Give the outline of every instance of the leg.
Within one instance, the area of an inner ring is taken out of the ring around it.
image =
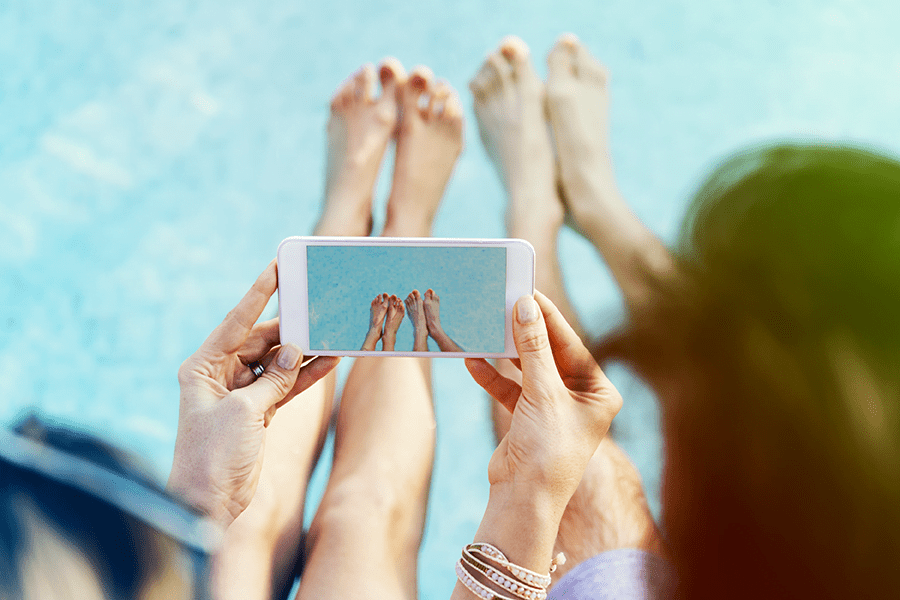
[[[543,87],[529,63],[527,46],[517,38],[508,38],[488,60],[472,84],[482,137],[506,186],[510,205],[507,220],[510,235],[528,240],[535,246],[537,275],[544,274],[536,284],[561,310],[576,331],[583,335],[583,330],[566,296],[556,250],[556,238],[563,221],[563,207],[554,183],[517,184],[517,178],[526,177],[556,180],[549,137],[543,111]],[[608,437],[601,445],[591,462],[583,480],[564,514],[557,540],[556,551],[565,551],[569,560],[554,574],[554,582],[579,562],[606,550],[623,547],[651,548],[657,538],[655,525],[647,508],[639,475],[624,452]],[[509,429],[510,415],[498,402],[492,402],[494,429],[499,441]],[[521,381],[521,374],[510,361],[500,361],[497,366],[505,376]],[[504,142],[508,135],[518,140],[532,139],[530,155],[523,152],[529,145],[523,142]],[[520,116],[510,121],[510,115]],[[505,148],[502,152],[490,149]],[[520,106],[520,113],[512,109]]]
[[[387,351],[394,351],[397,331],[404,317],[404,303],[400,298],[395,295],[391,295],[389,299],[389,306],[385,320],[382,341],[382,350]]]
[[[557,191],[552,141],[545,116],[545,87],[531,65],[527,46],[518,37],[508,37],[487,59],[470,84],[475,100],[474,108],[483,144],[506,190],[508,200],[507,227],[509,236],[528,240],[536,248],[536,287],[553,301],[576,331],[583,333],[578,318],[565,292],[557,254],[557,238],[564,219],[564,207]],[[509,427],[510,415],[499,403],[493,402],[492,409],[497,440],[502,439]],[[501,360],[496,365],[506,377],[519,377],[519,372],[509,361]]]
[[[560,179],[565,201],[574,224],[601,253],[622,290],[629,308],[633,309],[649,298],[652,277],[668,273],[673,267],[672,259],[662,243],[632,212],[619,192],[615,181],[609,149],[608,110],[609,102],[606,70],[573,35],[563,35],[548,56],[547,106],[559,157]]]
[[[334,464],[326,491],[309,533],[309,561],[301,583],[299,598],[384,599],[415,598],[417,594],[416,563],[424,525],[435,443],[435,427],[431,393],[430,361],[426,359],[368,357],[354,362],[343,394],[336,432]],[[400,94],[404,109],[398,140],[393,187],[389,201],[384,236],[429,236],[433,219],[462,143],[461,111],[450,93],[433,94],[427,110],[418,109],[419,96],[432,89],[424,71],[416,72]]]
[[[375,351],[377,342],[383,337],[383,327],[390,304],[389,297],[385,292],[375,297],[372,302],[370,308],[370,325],[363,343],[360,350],[367,351]]]
[[[442,352],[462,352],[464,351],[444,330],[441,324],[439,312],[440,303],[440,298],[432,289],[428,289],[425,293],[423,302],[425,322],[427,327],[428,335],[434,339]]]
[[[413,290],[407,297],[405,301],[407,312],[414,329],[414,340],[413,351],[418,352],[428,352],[429,350],[427,341],[428,337],[428,332],[424,310],[423,299],[418,290]]]
[[[303,511],[307,484],[324,442],[333,403],[335,377],[334,372],[278,411],[268,429],[266,454],[257,492],[248,508],[227,530],[223,546],[213,565],[212,584],[216,598],[267,599],[292,582],[302,537]],[[371,227],[371,202],[372,192],[385,149],[394,129],[397,115],[396,89],[406,78],[397,61],[387,59],[381,67],[382,95],[373,99],[374,67],[366,66],[340,86],[331,103],[332,112],[328,127],[328,160],[324,208],[315,230],[316,235],[366,235]]]

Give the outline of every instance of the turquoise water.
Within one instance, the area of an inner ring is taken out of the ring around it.
[[[424,294],[429,288],[438,294],[440,322],[443,329],[464,351],[502,354],[505,348],[506,248],[444,248],[309,246],[307,250],[310,350],[360,350],[369,328],[371,300],[383,292],[404,299],[415,289]],[[413,347],[413,328],[408,312],[397,330],[395,351],[411,351]],[[428,338],[429,352],[441,351],[433,339]]]
[[[471,104],[466,83],[485,55],[505,34],[518,33],[532,48],[542,73],[544,55],[560,32],[575,31],[612,72],[612,152],[620,185],[639,216],[667,241],[674,240],[685,203],[701,174],[739,145],[784,136],[863,141],[900,152],[900,46],[895,39],[900,7],[894,0],[827,0],[633,3],[622,0],[353,2],[156,1],[6,0],[0,4],[0,282],[0,417],[9,421],[27,407],[94,428],[147,456],[163,477],[168,471],[177,421],[177,368],[238,300],[275,253],[281,238],[310,233],[322,192],[327,101],[335,86],[362,63],[394,54],[408,67],[423,62],[461,91],[464,104]],[[479,521],[487,497],[486,466],[492,444],[485,400],[458,360],[444,359],[434,363],[439,436],[431,515],[420,562],[423,598],[445,598],[454,581],[453,562]],[[436,236],[503,237],[503,192],[483,153],[470,109],[466,127],[467,144],[436,222]],[[579,237],[564,231],[560,255],[573,300],[590,331],[600,334],[619,321],[622,303],[601,262]],[[657,418],[652,398],[619,369],[610,372],[627,403],[616,423],[618,435],[645,478],[652,507],[657,511],[660,459]],[[386,178],[381,177],[375,229],[382,220]]]

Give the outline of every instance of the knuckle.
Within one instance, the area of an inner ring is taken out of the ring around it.
[[[267,370],[262,377],[272,383],[277,390],[282,393],[286,393],[293,387],[294,379],[290,374],[280,369]]]
[[[520,350],[526,353],[537,353],[549,348],[549,338],[546,332],[536,328],[530,328],[520,332],[518,338],[518,346]]]

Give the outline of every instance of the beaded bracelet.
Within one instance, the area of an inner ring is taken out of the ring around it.
[[[517,599],[494,592],[476,580],[468,574],[462,563],[462,558],[456,562],[456,574],[461,583],[474,594],[485,600],[515,600]]]
[[[456,574],[465,587],[477,596],[487,600],[518,600],[492,590],[486,585],[475,579],[469,569],[475,570],[495,585],[513,593],[519,598],[526,600],[545,600],[551,580],[550,575],[543,575],[511,563],[501,551],[491,544],[483,543],[473,543],[464,547],[462,557],[456,564]],[[509,577],[492,565],[477,559],[476,554],[481,555],[507,569],[515,579]],[[565,555],[561,552],[552,560],[549,572],[553,573],[559,564],[565,564]]]
[[[517,596],[525,600],[544,600],[547,594],[544,588],[535,583],[522,582],[507,576],[498,569],[488,564],[477,559],[472,553],[467,545],[463,550],[462,560],[464,561],[463,566],[469,566],[481,572],[485,578],[489,580],[499,587],[512,592]]]
[[[520,581],[529,584],[533,584],[545,589],[550,586],[551,580],[550,573],[555,572],[557,565],[565,563],[565,557],[563,553],[559,553],[551,562],[551,566],[547,575],[543,575],[519,566],[509,562],[505,555],[498,549],[492,545],[487,543],[474,543],[466,546],[465,549],[470,552],[480,554],[496,562],[507,569],[515,577]]]

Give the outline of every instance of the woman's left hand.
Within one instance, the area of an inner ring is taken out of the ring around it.
[[[246,295],[194,354],[183,363],[178,374],[181,391],[178,432],[168,488],[227,527],[248,505],[255,492],[262,463],[266,429],[277,409],[330,372],[341,359],[334,357],[317,358],[301,366],[304,358],[299,347],[291,343],[279,347],[279,326],[277,318],[260,323],[256,322],[277,287],[277,272],[274,260],[260,276]],[[265,367],[264,373],[257,379],[248,365],[257,361]]]

